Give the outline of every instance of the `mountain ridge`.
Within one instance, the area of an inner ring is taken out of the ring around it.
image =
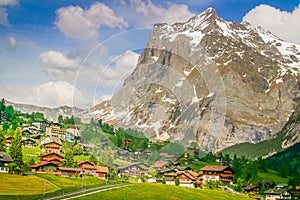
[[[130,76],[125,79],[123,88],[113,96],[111,101],[101,108],[96,108],[89,114],[116,125],[137,128],[147,132],[152,139],[181,141],[186,145],[192,142],[196,142],[207,150],[219,151],[234,144],[245,142],[255,143],[275,137],[277,133],[289,119],[298,103],[292,99],[299,97],[299,83],[298,79],[300,64],[300,46],[282,40],[260,27],[253,27],[248,23],[227,22],[217,16],[216,11],[211,8],[183,23],[177,23],[170,25],[165,23],[155,24],[147,45],[138,60],[137,66]]]

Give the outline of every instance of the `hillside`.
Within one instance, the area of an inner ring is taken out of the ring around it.
[[[219,200],[225,200],[229,199],[234,200],[250,199],[249,197],[234,194],[220,189],[192,189],[183,187],[179,187],[167,185],[155,184],[138,184],[133,186],[115,190],[98,193],[84,197],[78,198],[79,199],[95,199],[118,200],[125,199],[123,200],[143,199],[148,200],[146,199],[167,200],[177,200],[191,199],[212,200],[210,199]]]

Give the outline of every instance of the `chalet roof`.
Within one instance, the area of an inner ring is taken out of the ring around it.
[[[58,165],[54,163],[46,161],[47,162],[41,162],[37,164],[30,166],[32,168],[38,168],[44,166],[50,165],[58,167]]]
[[[138,166],[143,169],[145,170],[149,168],[151,166],[147,164],[142,162],[136,162],[138,163],[127,164],[129,165],[124,165],[118,168],[118,170],[124,169],[132,166]]]
[[[44,146],[51,144],[56,144],[60,146],[62,146],[61,142],[53,141],[49,141],[51,142],[44,143]]]
[[[179,171],[176,173],[178,176],[182,174],[191,180],[195,180],[196,178],[196,176],[194,176],[191,174],[185,171]]]
[[[12,158],[11,157],[8,153],[4,152],[0,152],[0,161],[3,162],[13,162]]]
[[[70,171],[81,172],[82,170],[83,169],[77,168],[72,168],[62,167],[57,168],[62,171]]]
[[[82,160],[84,161],[78,161],[78,165],[82,165],[83,164],[88,163],[93,166],[96,165],[92,162],[87,160]]]
[[[273,195],[271,194],[275,195],[279,195],[285,192],[287,190],[279,188],[274,189],[276,188],[271,188],[273,189],[270,189],[264,192],[266,194],[268,194]]]
[[[198,174],[192,170],[187,170],[186,172],[190,174],[194,177],[196,178]]]
[[[44,137],[40,140],[43,141],[47,139],[51,139],[49,140],[54,141],[61,144],[61,143],[60,139],[53,137],[52,137],[46,136],[48,137]]]
[[[53,152],[51,152],[49,153],[40,154],[39,157],[45,157],[50,155],[54,155],[53,154],[58,156],[59,157],[63,158],[65,157],[60,154]]]
[[[97,170],[97,172],[104,173],[108,173],[108,167],[100,166],[96,166]]]
[[[261,187],[257,185],[250,185],[242,188],[247,191],[248,190],[252,190],[256,188]]]
[[[228,169],[228,166],[224,166],[220,165],[221,166],[215,165],[208,165],[200,169],[202,171],[222,171],[226,169],[227,167]]]
[[[168,162],[164,161],[156,161],[153,165],[154,168],[160,168],[165,166],[169,163]]]

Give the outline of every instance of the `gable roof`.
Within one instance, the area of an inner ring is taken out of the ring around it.
[[[153,167],[158,168],[160,168],[165,166],[169,163],[165,161],[156,161],[153,165]]]
[[[87,160],[82,160],[84,161],[78,161],[78,165],[81,165],[87,163],[93,166],[94,166],[96,165],[92,162]]]
[[[100,166],[96,166],[97,170],[97,172],[104,173],[108,173],[108,167]]]
[[[50,165],[58,167],[58,165],[54,163],[50,162],[46,162],[48,161],[44,162],[43,162],[30,166],[32,168],[38,168],[44,166]]]
[[[51,153],[40,154],[39,157],[42,158],[40,157],[45,157],[50,155],[54,155],[53,154],[58,156],[59,157],[63,158],[65,157],[60,154],[53,152],[49,152]]]
[[[13,161],[11,157],[8,153],[4,152],[0,152],[0,161],[5,162],[13,162]]]
[[[266,191],[265,190],[265,194],[270,194],[273,195],[271,194],[275,195],[279,195],[285,192],[287,190],[283,189],[280,189],[282,188],[277,189],[271,188],[273,189],[270,189]]]
[[[138,163],[127,164],[129,165],[124,165],[118,168],[118,170],[124,169],[128,167],[134,166],[138,166],[143,169],[146,170],[151,166],[147,164],[142,162],[136,162]]]
[[[221,166],[215,165],[208,165],[200,169],[202,171],[222,171],[226,169],[227,167],[228,169],[228,166],[224,166],[220,165]]]

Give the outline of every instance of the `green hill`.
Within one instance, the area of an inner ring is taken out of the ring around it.
[[[193,189],[184,187],[167,185],[157,184],[137,184],[135,185],[115,190],[112,190],[94,194],[79,198],[77,199],[91,199],[120,200],[131,200],[139,199],[148,200],[152,199],[159,200],[182,200],[186,199],[190,200],[194,199],[209,200],[226,200],[228,199],[233,200],[237,200],[250,199],[248,197],[231,193],[220,189]]]

